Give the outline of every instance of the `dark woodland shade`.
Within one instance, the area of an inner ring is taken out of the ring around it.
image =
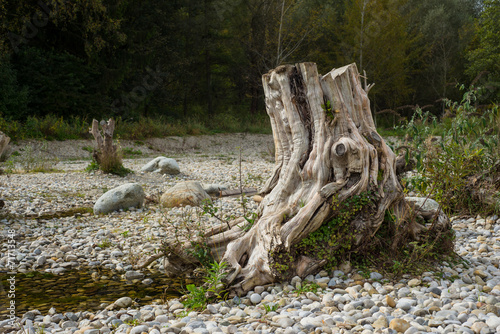
[[[199,118],[228,114],[241,118],[264,113],[263,92],[260,75],[281,64],[297,62],[307,59],[321,64],[320,73],[347,63],[356,62],[361,73],[366,72],[370,82],[376,83],[370,94],[374,111],[392,109],[405,118],[411,115],[412,109],[394,109],[403,105],[431,106],[436,113],[442,113],[442,98],[458,99],[455,83],[483,85],[499,80],[499,7],[496,1],[456,0],[440,1],[437,6],[435,0],[327,1],[285,1],[289,9],[283,14],[283,0],[228,1],[224,0],[143,1],[66,1],[64,5],[55,6],[59,0],[46,0],[41,7],[36,1],[18,0],[5,0],[0,3],[0,113],[8,119],[25,121],[28,116],[42,116],[50,114],[67,118],[74,116],[102,119],[112,117],[128,120],[143,116],[155,116]],[[498,99],[498,92],[493,92],[488,99]],[[51,12],[47,21],[43,19],[46,12]]]

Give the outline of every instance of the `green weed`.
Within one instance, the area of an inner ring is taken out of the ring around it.
[[[424,196],[430,195],[442,205],[443,210],[449,214],[475,214],[479,212],[485,214],[492,213],[500,207],[500,196],[495,196],[499,191],[498,179],[500,179],[500,129],[497,124],[500,119],[499,107],[494,105],[486,110],[480,112],[476,109],[477,91],[471,90],[464,93],[462,101],[458,102],[447,101],[449,118],[440,124],[434,116],[427,112],[417,109],[411,120],[401,128],[405,130],[407,141],[405,145],[409,148],[406,154],[406,160],[415,159],[417,172],[416,176],[404,180],[404,186]],[[485,196],[478,194],[490,194]]]
[[[222,281],[227,275],[225,271],[227,264],[224,262],[219,263],[213,262],[207,270],[204,279],[203,278],[204,285],[200,287],[195,286],[193,283],[186,286],[187,292],[183,301],[182,302],[187,309],[196,310],[203,310],[210,301],[222,299],[226,296],[224,293],[224,285]]]

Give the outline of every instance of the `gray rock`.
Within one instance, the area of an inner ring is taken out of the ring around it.
[[[141,172],[153,172],[163,174],[174,175],[180,173],[180,169],[178,163],[174,159],[161,156],[156,158],[149,162],[141,168]]]
[[[94,205],[94,214],[105,214],[122,209],[124,210],[133,207],[140,208],[143,204],[145,196],[143,189],[138,183],[128,183],[110,190],[101,196]]]
[[[98,329],[87,329],[89,330],[85,330],[84,333],[85,334],[99,334],[100,332],[100,330]]]
[[[218,313],[217,309],[212,305],[210,303],[207,307],[207,310],[212,314],[216,314]]]
[[[422,209],[426,211],[435,211],[439,209],[439,205],[436,201],[429,198],[423,197],[406,197],[405,199],[410,202],[414,204],[416,207],[420,207]]]
[[[78,327],[78,323],[74,321],[65,321],[61,324],[61,328],[65,329],[70,328],[74,328]]]
[[[139,334],[143,332],[149,333],[149,327],[145,325],[140,325],[132,328],[129,334]]]
[[[381,280],[383,277],[380,273],[376,272],[371,272],[370,275],[370,279],[377,280]]]
[[[284,317],[282,318],[281,318],[276,322],[280,327],[285,328],[292,327],[295,322],[291,319],[288,317]]]
[[[431,287],[433,288],[429,288],[429,292],[431,292],[437,295],[441,295],[442,292],[439,288],[435,287]]]
[[[125,254],[124,253],[118,250],[113,250],[115,251],[112,251],[110,255],[112,258],[121,257]]]
[[[65,252],[69,252],[74,249],[69,245],[64,245],[60,247],[60,249],[61,251],[67,253]]]
[[[140,279],[144,278],[144,274],[143,273],[131,270],[125,273],[125,278],[128,280]]]
[[[128,297],[122,297],[120,298],[119,298],[113,303],[115,307],[120,308],[126,308],[132,305],[132,298]]]
[[[462,281],[467,284],[472,284],[473,282],[471,278],[470,279],[469,275],[465,274],[461,276]]]
[[[495,316],[491,316],[486,319],[486,324],[492,329],[496,329],[499,325],[500,327],[500,317]]]
[[[160,201],[162,205],[168,208],[191,205],[189,206],[199,206],[205,201],[212,202],[210,197],[201,186],[200,183],[192,181],[187,181],[185,182],[177,183],[175,186],[167,190],[161,197]]]
[[[204,322],[203,321],[195,320],[188,323],[187,326],[192,328],[193,329],[199,328],[201,327],[205,328],[206,326]]]
[[[407,311],[411,309],[411,305],[408,301],[404,300],[399,300],[396,306],[396,308],[399,308],[405,311]]]
[[[250,300],[253,304],[257,304],[261,302],[262,298],[259,294],[255,293],[254,293],[250,296]]]
[[[202,184],[202,187],[205,191],[207,193],[210,195],[219,195],[220,192],[228,189],[228,187],[224,185],[216,184]]]
[[[169,317],[166,315],[159,315],[155,318],[155,322],[163,323],[167,323],[169,321]]]

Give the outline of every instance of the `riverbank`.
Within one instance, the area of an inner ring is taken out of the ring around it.
[[[459,264],[445,263],[433,272],[427,272],[418,277],[409,276],[393,281],[376,272],[371,272],[368,279],[354,270],[323,272],[302,280],[295,278],[290,282],[255,288],[248,295],[214,304],[199,312],[190,312],[176,299],[152,298],[145,304],[125,292],[118,303],[109,301],[96,307],[67,309],[51,301],[51,289],[45,290],[47,299],[42,312],[33,304],[16,312],[16,324],[10,326],[7,309],[1,311],[0,333],[74,333],[78,334],[119,333],[129,334],[202,333],[392,333],[396,331],[408,333],[429,332],[446,333],[494,333],[500,330],[500,269],[500,219],[493,217],[453,218],[453,226],[457,236],[456,251],[466,261]],[[106,191],[124,183],[139,182],[149,197],[157,196],[176,183],[185,180],[222,184],[230,188],[239,188],[240,154],[243,186],[259,188],[269,177],[272,169],[272,135],[222,135],[215,138],[197,139],[180,138],[177,145],[129,142],[121,142],[122,147],[130,147],[142,152],[133,159],[124,159],[124,166],[136,172],[123,178],[106,174],[82,172],[89,163],[89,152],[81,148],[92,143],[72,142],[58,148],[49,143],[48,151],[54,154],[55,173],[17,173],[0,175],[0,192],[6,204],[1,213],[0,223],[2,240],[15,240],[13,268],[8,267],[9,257],[7,242],[2,242],[0,269],[5,275],[12,269],[17,273],[28,274],[35,271],[61,277],[79,270],[91,271],[90,276],[94,283],[106,284],[111,272],[125,282],[146,286],[157,279],[148,272],[133,270],[139,255],[155,252],[161,247],[161,240],[174,237],[185,226],[211,226],[219,223],[214,219],[201,214],[191,207],[163,210],[151,201],[144,208],[95,217],[90,210],[97,199]],[[171,176],[140,172],[140,167],[160,153],[177,160],[182,174]],[[217,200],[215,204],[225,216],[240,216],[243,212],[239,197],[228,197]],[[247,210],[256,210],[256,204],[247,196]],[[162,261],[151,264],[152,271],[162,271]],[[8,291],[3,289],[2,301]]]

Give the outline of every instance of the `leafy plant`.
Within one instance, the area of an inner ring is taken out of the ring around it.
[[[267,313],[273,312],[278,311],[276,310],[280,307],[277,304],[273,303],[271,304],[263,304],[264,309],[266,312]]]
[[[205,285],[198,287],[193,284],[186,285],[187,293],[183,301],[182,302],[187,309],[198,310],[204,309],[209,302],[216,299],[222,299],[226,296],[223,293],[224,289],[224,285],[222,281],[227,275],[225,271],[227,264],[224,262],[219,263],[214,261],[207,270],[203,281]]]
[[[110,242],[109,238],[106,238],[102,240],[101,243],[100,243],[96,245],[102,249],[105,249],[111,247],[113,245],[111,241]]]
[[[318,284],[314,282],[305,282],[307,283],[303,283],[300,288],[294,290],[293,292],[297,294],[301,294],[303,293],[310,292],[317,293],[318,289],[320,288]]]
[[[298,244],[296,248],[299,253],[318,259],[326,259],[327,263],[325,267],[327,270],[332,268],[337,265],[342,258],[345,257],[350,250],[354,242],[353,238],[356,232],[349,224],[362,210],[371,208],[370,204],[374,195],[368,192],[346,199],[340,203],[334,196],[332,203],[332,207],[334,211],[333,217],[322,225],[319,229],[310,234]]]
[[[99,164],[94,160],[92,160],[89,165],[85,168],[85,171],[89,173],[92,172],[97,172],[95,171],[99,170]]]
[[[461,102],[446,101],[452,119],[444,125],[438,124],[437,119],[428,112],[424,113],[418,108],[409,123],[405,126],[408,150],[406,154],[407,162],[411,157],[416,160],[417,175],[405,180],[405,186],[425,196],[430,195],[439,202],[447,213],[475,213],[479,212],[490,213],[495,210],[495,203],[480,201],[478,197],[479,190],[492,194],[498,193],[500,176],[500,128],[495,126],[500,116],[497,105],[479,113],[475,105],[478,91],[474,89],[465,92]],[[492,195],[497,206],[500,205],[500,197]],[[440,133],[439,137],[433,136]]]

